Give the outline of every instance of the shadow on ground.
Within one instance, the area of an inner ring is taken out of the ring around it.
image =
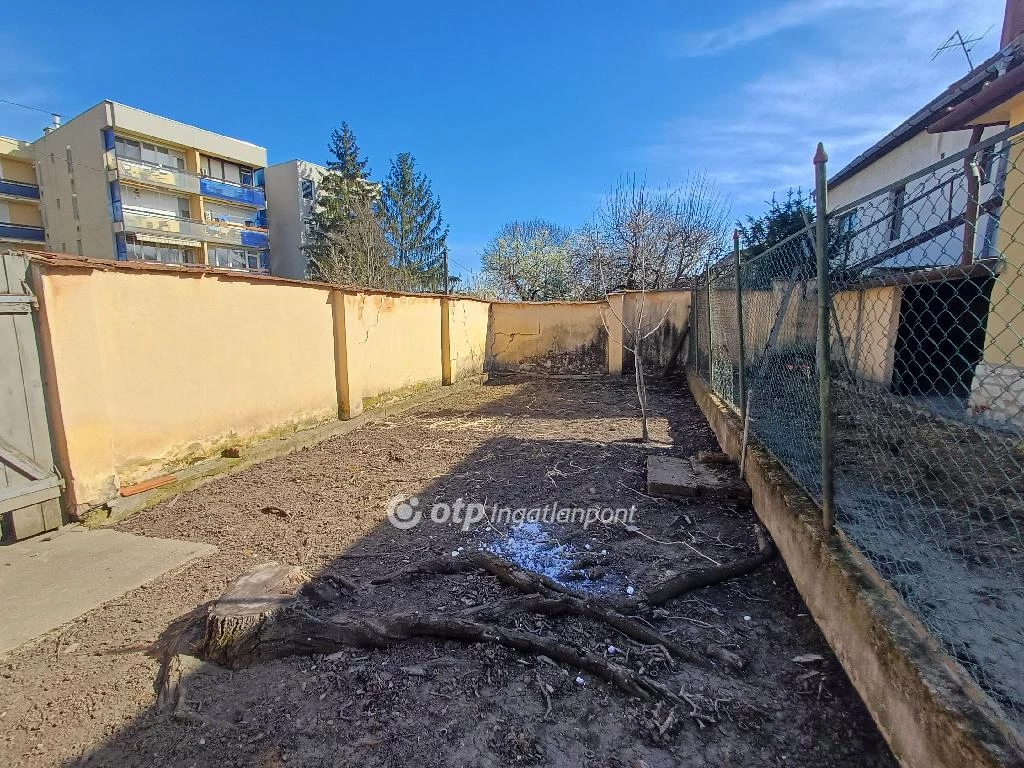
[[[8,755],[23,754],[26,764],[251,766],[318,765],[446,766],[892,765],[892,758],[778,560],[747,577],[687,595],[643,617],[677,642],[698,649],[713,642],[746,658],[746,673],[667,659],[661,649],[641,646],[590,620],[519,617],[507,625],[557,638],[618,660],[687,696],[692,712],[637,700],[587,674],[495,646],[419,640],[384,650],[348,648],[329,656],[288,657],[234,672],[199,664],[185,676],[183,706],[176,715],[154,703],[154,642],[169,626],[216,598],[238,574],[268,559],[303,565],[325,586],[340,575],[365,587],[341,593],[319,609],[455,611],[514,595],[487,575],[428,576],[370,589],[369,580],[421,559],[479,547],[494,549],[593,593],[624,595],[667,575],[749,555],[755,548],[753,512],[730,504],[655,500],[643,493],[646,447],[632,442],[639,428],[628,379],[538,381],[503,379],[500,384],[476,388],[290,456],[274,459],[151,509],[120,526],[135,533],[208,541],[220,547],[219,555],[170,574],[65,628],[63,642],[80,650],[55,656],[44,642],[15,654],[0,707],[33,697],[41,716],[8,723]],[[530,509],[548,504],[636,508],[633,532],[620,525],[520,527],[482,523],[470,530],[424,521],[407,532],[385,522],[385,503],[399,495],[430,503],[456,500]],[[693,399],[675,382],[652,391],[654,450],[688,454],[717,447]],[[604,572],[576,581],[572,563],[599,559]],[[821,660],[798,664],[793,658],[818,653]]]

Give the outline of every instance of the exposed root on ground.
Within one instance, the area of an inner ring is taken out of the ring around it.
[[[706,664],[708,657],[740,672],[746,665],[742,657],[711,644],[696,652],[627,614],[659,606],[687,592],[751,572],[775,556],[772,543],[758,529],[759,553],[731,564],[675,576],[658,583],[636,599],[599,598],[570,590],[547,576],[524,569],[488,552],[472,552],[463,557],[433,558],[418,562],[372,581],[376,586],[420,575],[449,575],[481,570],[519,592],[521,596],[455,613],[342,611],[324,619],[303,607],[302,596],[309,594],[309,576],[302,569],[271,562],[240,576],[201,618],[190,619],[192,646],[203,659],[235,669],[286,656],[332,653],[347,646],[381,648],[417,638],[431,638],[472,643],[492,643],[537,656],[542,655],[594,675],[637,697],[681,703],[681,698],[659,682],[583,648],[554,639],[500,626],[497,622],[529,613],[557,618],[578,617],[601,622],[639,644],[662,649],[666,659],[675,658],[689,663]],[[186,628],[179,625],[173,628],[174,641],[166,645],[161,684],[164,704],[178,715],[183,709],[172,665]]]

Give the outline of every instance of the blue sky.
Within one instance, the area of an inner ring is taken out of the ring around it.
[[[379,178],[396,152],[410,150],[432,181],[450,228],[453,273],[476,268],[481,247],[509,219],[543,217],[570,228],[588,219],[604,191],[623,173],[644,173],[651,182],[681,181],[689,171],[705,170],[730,197],[734,216],[757,212],[774,191],[809,183],[815,141],[825,140],[835,171],[968,70],[962,54],[950,51],[931,61],[932,51],[957,28],[976,34],[993,27],[973,53],[976,64],[997,49],[1004,0],[816,0],[772,2],[645,2],[391,3],[302,2],[197,3],[181,0],[168,5],[57,2],[41,7],[21,2],[6,10],[1,37],[0,97],[72,116],[105,97],[266,146],[272,163],[297,157],[323,162],[330,130],[344,119],[352,125]],[[33,140],[47,121],[46,115],[0,104],[0,133]]]

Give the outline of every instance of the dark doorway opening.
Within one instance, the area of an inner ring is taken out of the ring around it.
[[[967,398],[970,392],[975,369],[982,357],[986,327],[994,278],[984,277],[917,283],[904,286],[896,344],[892,383],[893,392],[899,395]]]

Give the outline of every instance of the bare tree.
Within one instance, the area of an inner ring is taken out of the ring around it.
[[[592,291],[605,282],[613,288],[636,290],[658,290],[684,287],[711,252],[723,252],[729,225],[729,208],[727,199],[703,173],[691,174],[682,185],[651,187],[644,178],[633,175],[622,177],[612,187],[597,210],[594,222],[580,233],[574,258],[575,275]]]
[[[622,347],[630,351],[633,357],[636,389],[641,412],[642,430],[642,441],[646,444],[649,440],[648,413],[648,402],[642,354],[643,342],[659,330],[673,307],[674,303],[670,303],[663,313],[653,323],[650,317],[645,317],[647,306],[647,289],[642,286],[639,292],[639,300],[634,318],[627,318],[619,315],[613,308],[612,302],[608,300],[609,292],[605,284],[604,296],[608,306],[602,310],[601,317],[610,343],[612,336],[606,314],[610,314],[623,330]],[[640,276],[645,277],[647,268],[646,256],[641,255],[637,266]],[[641,286],[646,281],[642,279]]]
[[[380,224],[376,201],[370,197],[354,197],[347,201],[345,211],[345,225],[320,234],[315,263],[311,258],[311,264],[315,266],[314,277],[322,281],[344,285],[355,285],[394,290],[409,290],[411,281],[407,275],[393,264],[393,251],[386,239]]]
[[[645,179],[632,175],[621,178],[611,189],[599,208],[593,224],[579,234],[574,269],[581,281],[607,300],[610,292],[625,290],[639,291],[635,315],[631,317],[618,317],[610,300],[602,318],[611,338],[606,312],[623,330],[622,346],[632,353],[638,398],[641,411],[643,442],[649,441],[647,392],[643,360],[643,343],[660,329],[672,308],[671,304],[660,317],[648,314],[647,291],[688,288],[690,279],[711,259],[724,252],[728,227],[729,208],[726,199],[703,172],[691,175],[681,186],[649,187]]]

